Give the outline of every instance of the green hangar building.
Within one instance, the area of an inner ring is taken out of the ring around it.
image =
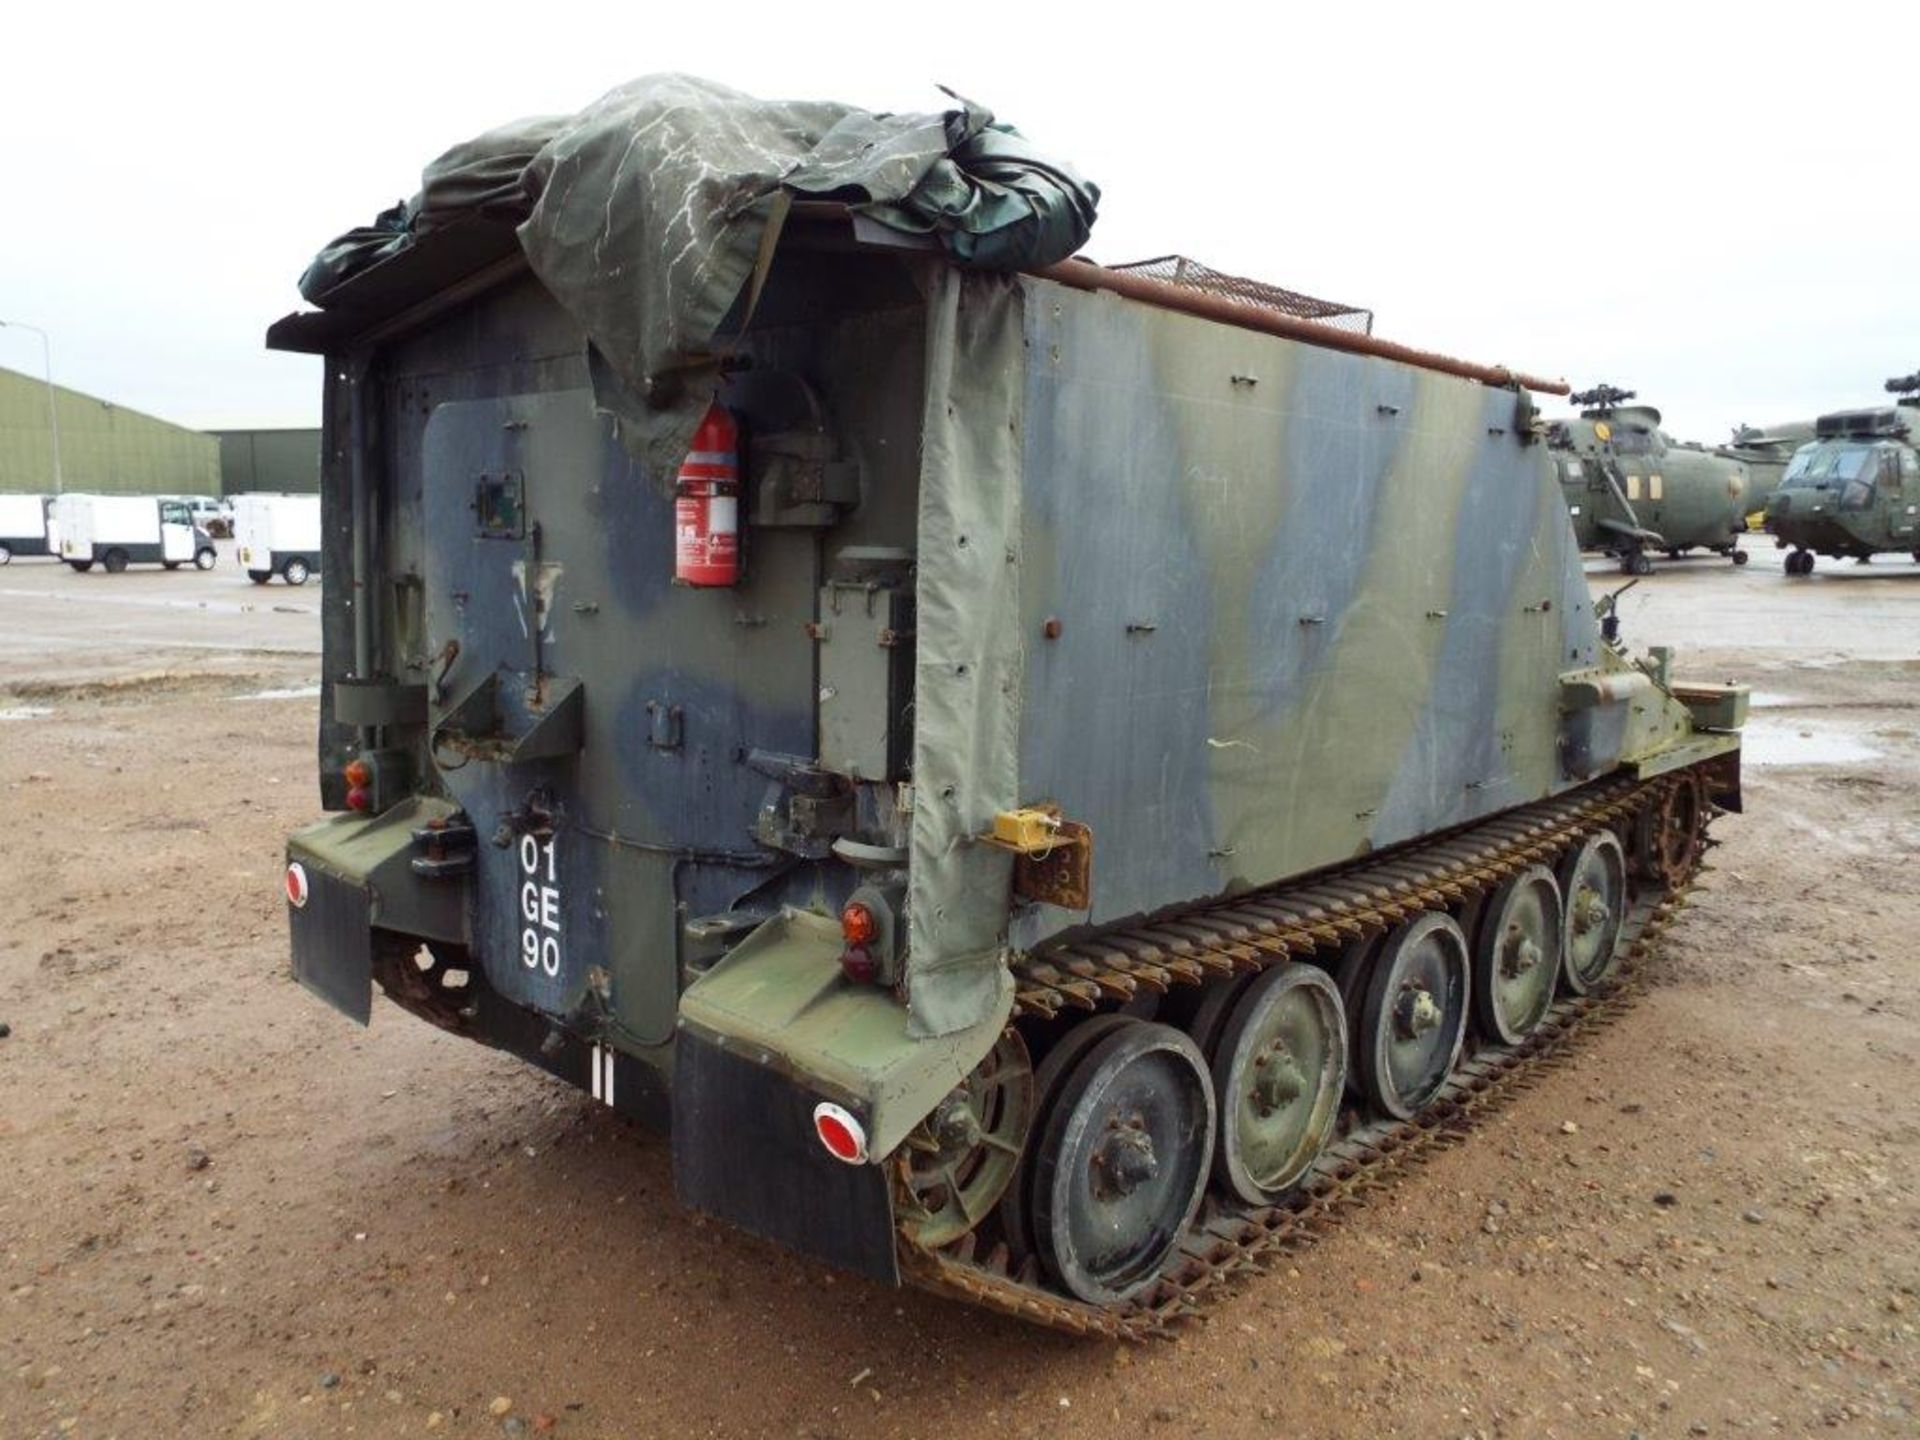
[[[221,445],[215,437],[64,387],[54,386],[52,403],[57,416],[60,488],[70,492],[107,493],[219,494],[221,479]],[[54,488],[54,445],[46,379],[0,367],[0,492],[51,492]]]
[[[318,494],[321,454],[319,428],[263,428],[259,429],[222,429],[209,432],[219,443],[221,486],[219,493],[229,496],[249,492]]]

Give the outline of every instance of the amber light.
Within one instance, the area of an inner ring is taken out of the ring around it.
[[[872,943],[878,932],[878,925],[872,910],[863,903],[848,903],[841,912],[841,921],[843,937],[849,946],[864,946]]]

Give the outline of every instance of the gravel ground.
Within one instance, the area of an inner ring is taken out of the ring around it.
[[[282,835],[311,817],[317,591],[254,590],[232,570],[104,577],[19,561],[0,575],[0,1023],[0,1436],[778,1436],[1471,1436],[1912,1435],[1920,1432],[1920,1000],[1920,808],[1920,566],[1879,562],[1786,581],[1769,549],[1742,571],[1705,559],[1665,567],[1622,599],[1630,641],[1676,643],[1688,674],[1747,679],[1759,692],[1745,815],[1721,820],[1713,865],[1639,1005],[1457,1148],[1403,1179],[1319,1247],[1238,1292],[1206,1325],[1146,1348],[1073,1341],[827,1271],[677,1208],[664,1143],[517,1062],[441,1035],[382,1002],[361,1032],[289,982],[278,876]]]

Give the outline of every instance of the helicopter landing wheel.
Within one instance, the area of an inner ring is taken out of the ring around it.
[[[1803,550],[1795,550],[1788,555],[1784,563],[1785,573],[1794,576],[1807,576],[1813,571],[1815,557],[1811,551]]]
[[[1670,892],[1679,890],[1691,877],[1703,850],[1707,805],[1698,776],[1683,771],[1661,798],[1640,814],[1635,831],[1635,861],[1641,873]]]
[[[1470,959],[1465,937],[1451,916],[1432,911],[1391,931],[1374,962],[1359,1023],[1361,1088],[1379,1111],[1395,1119],[1410,1119],[1434,1099],[1450,1075],[1462,1049],[1470,1010]]]
[[[1572,993],[1584,996],[1606,980],[1617,964],[1618,939],[1627,909],[1626,858],[1619,840],[1610,830],[1594,833],[1562,859],[1558,868],[1558,880],[1563,898],[1564,924],[1562,978]]]
[[[1215,1110],[1212,1086],[1203,1057],[1186,1034],[1160,1023],[1133,1021],[1111,1031],[1085,1051],[1066,1076],[1033,1152],[1032,1218],[1037,1255],[1045,1272],[1068,1293],[1092,1304],[1120,1303],[1152,1283],[1200,1204],[1209,1175]]]
[[[1318,1158],[1337,1120],[1347,1069],[1347,1033],[1338,990],[1330,975],[1314,966],[1289,961],[1266,970],[1241,991],[1209,1059],[1220,1118],[1213,1168],[1216,1180],[1248,1204],[1269,1204],[1295,1185]]]
[[[1728,554],[1732,563],[1737,567],[1748,565],[1750,557],[1746,551],[1735,548]]]
[[[910,1135],[899,1155],[900,1183],[907,1197],[902,1229],[913,1242],[932,1251],[966,1236],[999,1203],[1018,1167],[1033,1112],[1035,1076],[1026,1046],[1016,1030],[1007,1030],[987,1056]]]
[[[1564,928],[1561,891],[1551,871],[1535,864],[1501,885],[1484,908],[1474,943],[1472,985],[1476,1016],[1482,1033],[1495,1042],[1511,1045],[1520,1042],[1540,1024],[1551,1006],[1560,967]]]
[[[1622,573],[1634,576],[1646,576],[1653,572],[1653,561],[1644,551],[1634,551],[1621,558],[1620,567]]]

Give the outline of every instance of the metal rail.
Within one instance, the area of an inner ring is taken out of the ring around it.
[[[1332,349],[1385,358],[1478,381],[1499,388],[1518,386],[1541,394],[1566,395],[1570,388],[1567,381],[1537,377],[1503,367],[1477,364],[1284,313],[1256,303],[1195,290],[1153,278],[1115,270],[1076,258],[1030,273],[1083,290],[1099,290],[1222,323]]]

